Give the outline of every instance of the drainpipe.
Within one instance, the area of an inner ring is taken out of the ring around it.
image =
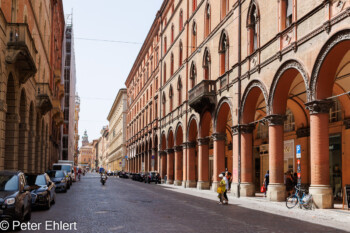
[[[241,131],[240,127],[241,119],[241,16],[241,0],[238,0],[239,13],[238,22],[238,182],[237,193],[237,197],[240,198],[240,193],[241,175]]]

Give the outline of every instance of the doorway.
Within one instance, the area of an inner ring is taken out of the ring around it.
[[[342,164],[342,154],[341,141],[341,137],[340,133],[335,135],[330,135],[329,140],[329,158],[330,180],[330,185],[332,188],[333,192],[334,200],[339,201],[343,200],[342,199],[342,170],[341,172]]]

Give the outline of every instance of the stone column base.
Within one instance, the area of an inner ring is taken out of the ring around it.
[[[161,184],[166,184],[166,180],[165,179],[161,179]]]
[[[166,184],[169,184],[170,185],[174,183],[173,180],[167,180]]]
[[[255,185],[252,183],[241,183],[240,188],[240,195],[243,197],[251,197],[255,196]]]
[[[231,183],[231,192],[230,196],[237,197],[238,197],[238,183]]]
[[[212,184],[211,190],[214,192],[217,192],[217,188],[218,188],[220,182],[216,181],[215,180]]]
[[[182,181],[180,180],[175,180],[174,183],[175,186],[182,186]]]
[[[268,200],[271,201],[280,202],[285,201],[285,199],[286,189],[284,184],[274,184],[270,183],[268,186],[267,195]]]
[[[313,200],[316,207],[317,208],[324,209],[328,209],[333,208],[333,192],[331,187],[326,185],[311,185],[309,189],[309,193],[312,194]]]
[[[208,190],[210,189],[210,185],[209,181],[198,181],[197,184],[197,188],[200,190]]]
[[[184,179],[182,182],[182,187],[186,188],[187,187],[186,183],[187,183]]]
[[[186,183],[186,188],[195,188],[197,184],[196,181],[192,180],[187,180]]]

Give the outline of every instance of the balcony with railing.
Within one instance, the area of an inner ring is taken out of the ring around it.
[[[7,45],[6,62],[9,64],[15,64],[19,72],[20,76],[20,82],[24,83],[37,72],[37,68],[35,63],[37,51],[35,45],[34,41],[32,37],[27,24],[23,23],[8,23],[6,32],[7,36]]]
[[[36,86],[36,95],[37,107],[41,114],[44,115],[53,108],[52,94],[48,83],[37,83]]]
[[[190,107],[194,109],[196,112],[200,113],[205,109],[211,110],[216,107],[215,106],[217,101],[216,98],[216,82],[213,80],[203,80],[193,88],[189,91],[189,103]]]

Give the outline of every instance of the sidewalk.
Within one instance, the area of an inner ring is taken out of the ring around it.
[[[292,209],[288,209],[285,204],[285,202],[271,202],[262,197],[247,197],[237,198],[228,193],[229,203],[235,205],[246,208],[254,210],[278,215],[292,218],[312,223],[326,226],[350,232],[350,211],[338,209],[322,209],[308,210],[300,209],[296,207]],[[180,186],[161,184],[165,189],[177,192],[194,196],[211,200],[218,201],[217,195],[215,192],[208,190],[199,190],[195,188],[184,188]]]

